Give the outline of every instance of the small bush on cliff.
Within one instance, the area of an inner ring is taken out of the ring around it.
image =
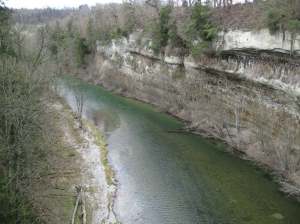
[[[275,34],[280,28],[280,26],[279,21],[280,21],[278,17],[279,17],[277,13],[275,11],[271,10],[270,10],[267,15],[267,24],[270,34]]]
[[[132,58],[128,56],[128,57],[125,58],[125,62],[131,66],[134,71],[136,71],[136,70],[138,67],[138,63],[136,59],[134,58]]]
[[[123,36],[123,37],[127,37],[128,35],[127,31],[121,30],[122,29],[118,27],[116,30],[111,32],[110,35],[112,39],[119,38]]]
[[[206,24],[200,32],[200,36],[203,40],[207,41],[211,41],[215,38],[217,34],[220,29],[220,27],[214,27],[214,26],[210,24]]]
[[[124,61],[123,57],[119,54],[117,53],[119,52],[115,52],[114,55],[115,60],[116,64],[120,69],[122,65],[123,65]]]
[[[198,43],[191,47],[191,55],[195,60],[199,59],[199,58],[203,53],[205,49],[209,44],[206,42],[201,42],[199,43]]]

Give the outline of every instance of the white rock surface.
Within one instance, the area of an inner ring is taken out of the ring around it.
[[[258,31],[254,31],[234,30],[226,32],[218,32],[218,40],[214,45],[215,49],[219,49],[221,47],[222,50],[233,50],[249,48],[253,49],[262,50],[268,50],[280,52],[284,52],[285,53],[290,51],[291,45],[291,35],[289,32],[285,32],[285,36],[282,32],[278,32],[274,35],[270,35],[268,29],[263,29]],[[298,34],[294,46],[295,51],[299,53],[300,49],[300,38]]]

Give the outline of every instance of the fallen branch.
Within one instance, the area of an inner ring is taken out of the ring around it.
[[[197,130],[196,127],[187,127],[177,130],[168,130],[165,132],[174,133],[192,133],[196,131]]]
[[[82,214],[81,212],[80,217],[82,220],[82,224],[86,224],[86,213],[85,198],[85,194],[82,186],[77,186],[79,187],[75,187],[77,191],[77,199],[75,207],[73,211],[71,224],[74,224],[75,222],[75,218],[78,208],[79,204],[83,205],[82,206]]]
[[[85,199],[85,195],[84,191],[81,191],[82,195],[82,224],[86,224],[86,214]]]
[[[71,224],[74,224],[75,222],[75,218],[77,211],[81,196],[82,187],[80,186],[76,187],[75,187],[77,191],[77,199],[75,207],[73,211]]]
[[[287,183],[288,182],[285,182],[281,181],[281,183],[283,187],[281,189],[282,191],[290,196],[291,195],[298,195],[299,197],[300,193],[300,189],[299,189],[292,185]]]
[[[188,128],[184,128],[177,130],[168,130],[164,132],[173,133],[189,133],[202,136],[204,138],[210,139],[214,139],[218,140],[223,143],[228,145],[233,149],[237,149],[237,147],[234,143],[234,145],[230,145],[229,142],[222,138],[216,135],[208,133],[206,131],[199,129],[199,130],[195,127],[186,127]]]

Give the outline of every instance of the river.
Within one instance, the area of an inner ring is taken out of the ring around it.
[[[118,188],[113,209],[122,223],[161,224],[177,224],[242,223],[253,223],[257,224],[272,223],[300,223],[300,203],[293,197],[287,197],[279,191],[280,186],[274,182],[271,175],[251,162],[243,160],[237,155],[232,155],[225,152],[226,146],[218,141],[204,139],[197,135],[184,133],[171,133],[167,130],[176,130],[182,128],[184,124],[176,118],[158,112],[150,105],[109,92],[98,86],[82,82],[84,93],[84,101],[83,116],[93,121],[99,130],[104,133],[105,139],[108,144],[108,160],[115,172],[118,183]],[[63,78],[61,82],[62,91],[73,109],[77,108],[73,91],[69,86],[71,78]]]

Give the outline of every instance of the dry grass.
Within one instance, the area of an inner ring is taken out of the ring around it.
[[[34,186],[35,195],[35,204],[37,212],[46,223],[66,223],[70,222],[72,212],[76,198],[75,199],[76,193],[75,186],[79,184],[81,179],[80,164],[82,159],[75,149],[66,142],[66,137],[64,131],[67,129],[71,136],[70,137],[76,138],[77,135],[72,126],[73,116],[69,116],[58,114],[54,108],[49,107],[53,115],[53,121],[55,128],[53,147],[49,148],[45,159],[47,169],[44,173],[44,175],[39,177]],[[65,114],[71,114],[71,111],[64,109]]]
[[[104,167],[107,185],[116,185],[116,181],[114,177],[114,173],[107,161],[107,157],[106,142],[102,139],[102,135],[90,121],[84,119],[84,125],[82,129],[78,129],[75,113],[65,105],[59,103],[49,107],[53,116],[53,122],[55,133],[53,137],[56,141],[47,153],[45,160],[47,168],[43,175],[39,177],[34,186],[34,205],[38,214],[43,221],[50,224],[65,223],[70,223],[72,214],[76,201],[76,186],[83,186],[86,193],[87,223],[95,222],[95,210],[102,212],[103,208],[111,210],[114,198],[112,194],[98,186],[97,182],[95,186],[92,180],[97,177],[89,170],[94,168],[88,166],[87,158],[83,158],[85,151],[90,149],[90,144],[88,139],[93,139],[93,143],[99,147],[101,160]],[[75,223],[80,223],[79,214],[76,218]],[[102,222],[107,222],[111,220],[106,220],[106,217],[102,217]],[[108,199],[99,198],[99,194],[106,198]],[[107,215],[107,212],[102,213]]]

